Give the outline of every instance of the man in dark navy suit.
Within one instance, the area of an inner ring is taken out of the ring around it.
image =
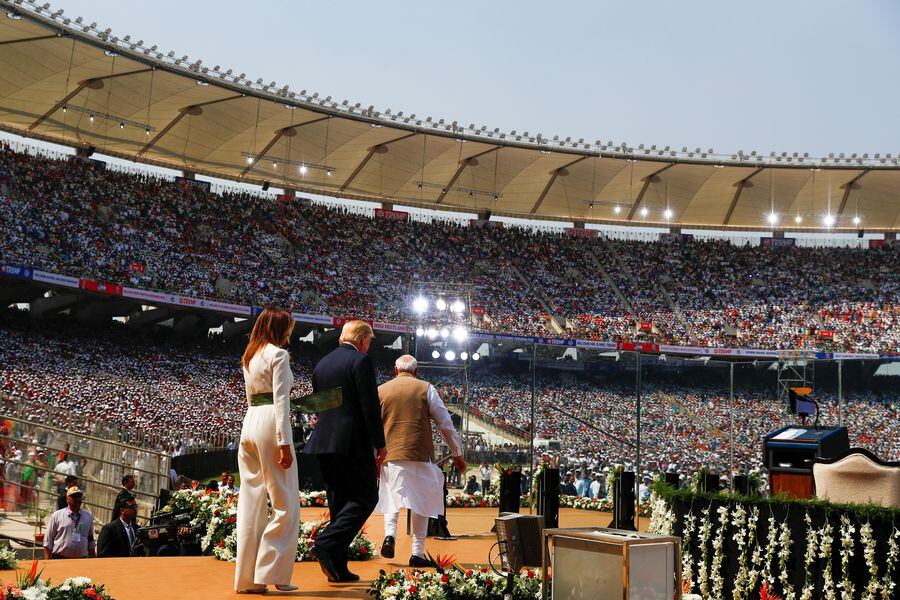
[[[316,366],[312,377],[313,392],[319,392],[340,387],[342,394],[342,406],[321,413],[303,452],[317,456],[325,483],[331,519],[330,524],[317,538],[311,551],[330,582],[356,581],[360,578],[347,569],[347,555],[349,546],[378,503],[377,470],[385,456],[385,443],[375,371],[372,359],[366,353],[374,336],[372,328],[365,321],[348,321],[343,327],[338,348],[327,355]]]

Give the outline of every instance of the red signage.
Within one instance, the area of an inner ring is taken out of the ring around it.
[[[650,322],[640,322],[639,325],[639,329],[642,331],[652,331],[652,323]]]
[[[374,328],[374,321],[365,319],[359,319],[351,317],[345,317],[347,318],[339,317],[332,317],[332,323],[334,327],[338,328],[342,327],[348,322],[356,320],[361,320],[367,323]]]
[[[830,340],[834,339],[834,332],[830,330],[821,330],[819,333],[819,338],[822,339]]]
[[[123,290],[122,286],[89,280],[79,280],[79,288],[89,291],[94,292],[112,295],[117,295],[121,296]]]
[[[131,270],[139,273],[143,273],[145,268],[144,264],[136,262],[132,262],[130,265]]]
[[[294,194],[291,193],[287,194],[278,194],[275,199],[279,202],[282,202],[293,201],[295,197]]]
[[[580,228],[571,228],[565,228],[565,235],[570,236],[576,237],[593,238],[598,236],[598,230],[592,229]]]
[[[472,309],[472,313],[476,315],[483,315],[485,314],[485,310],[483,307],[479,306],[473,306]]]
[[[407,222],[409,221],[409,214],[408,212],[385,209],[375,209],[374,216],[377,218],[394,221]]]

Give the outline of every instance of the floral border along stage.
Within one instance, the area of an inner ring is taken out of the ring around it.
[[[190,509],[193,515],[192,526],[205,525],[205,533],[200,541],[202,551],[220,560],[234,561],[236,556],[236,528],[238,495],[233,495],[207,491],[180,490],[174,493],[164,510],[179,510]],[[319,533],[327,527],[329,521],[326,511],[320,520],[313,522],[301,522],[296,557],[297,562],[314,560],[309,551]],[[348,557],[352,560],[366,560],[372,557],[375,551],[374,543],[366,537],[364,528],[354,539],[350,547]],[[301,506],[327,506],[323,492],[299,493]]]
[[[450,508],[494,508],[499,506],[499,496],[490,493],[485,497],[479,492],[472,494],[447,495],[446,500],[446,506]],[[613,512],[613,502],[608,498],[591,498],[576,496],[560,495],[560,507],[592,511]],[[638,504],[638,517],[650,517],[651,505],[648,501]],[[527,507],[529,499],[528,495],[522,495],[520,499],[520,506]]]
[[[19,598],[26,600],[113,600],[111,596],[106,592],[103,585],[95,584],[90,578],[84,577],[67,578],[60,585],[52,585],[49,579],[45,582],[41,578],[42,570],[38,570],[38,560],[34,560],[29,570],[25,572],[17,572],[17,583],[0,584],[0,600]]]
[[[376,600],[466,600],[472,599],[503,600],[508,578],[485,567],[466,569],[456,564],[455,557],[440,557],[434,558],[429,557],[435,570],[429,571],[408,569],[391,573],[381,570],[378,578],[371,586],[368,592]],[[512,594],[513,600],[539,600],[542,596],[540,570],[530,570],[515,576]]]

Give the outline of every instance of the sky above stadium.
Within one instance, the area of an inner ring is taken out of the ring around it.
[[[388,2],[219,2],[83,0],[55,0],[51,6],[124,35],[185,55],[282,85],[396,111],[512,130],[622,143],[712,149],[725,154],[742,150],[807,152],[816,157],[832,152],[900,152],[900,114],[895,107],[900,94],[900,4],[889,0],[849,2],[826,1],[686,2],[656,1],[552,3],[524,1]]]

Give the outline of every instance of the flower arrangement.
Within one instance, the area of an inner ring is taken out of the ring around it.
[[[378,578],[367,592],[377,600],[467,600],[471,599],[502,600],[507,583],[505,576],[485,567],[465,569],[455,564],[450,568],[437,567],[434,571],[408,570],[387,573],[382,570]],[[512,596],[513,600],[536,600],[541,598],[542,586],[539,570],[529,570],[514,576]]]
[[[176,510],[189,509],[193,516],[191,523],[192,527],[205,526],[205,533],[199,542],[204,553],[213,556],[219,560],[232,562],[236,559],[237,535],[236,531],[238,495],[227,494],[223,495],[208,491],[181,490],[174,493],[164,510]],[[327,527],[330,520],[326,511],[318,521],[300,523],[296,561],[314,560],[309,551],[313,545],[318,534]],[[352,560],[365,560],[373,557],[375,550],[374,543],[366,537],[364,529],[356,535],[350,547],[348,556]],[[326,506],[325,492],[299,492],[300,503],[305,506]]]
[[[26,600],[112,600],[111,596],[106,592],[103,585],[96,584],[86,577],[67,578],[62,584],[54,586],[48,579],[45,583],[40,577],[42,572],[37,569],[38,561],[34,560],[29,570],[17,573],[17,583],[0,584],[0,600],[5,600],[15,598],[22,598]]]
[[[0,547],[0,570],[7,570],[14,569],[18,566],[18,561],[15,550],[14,550],[9,546]]]

